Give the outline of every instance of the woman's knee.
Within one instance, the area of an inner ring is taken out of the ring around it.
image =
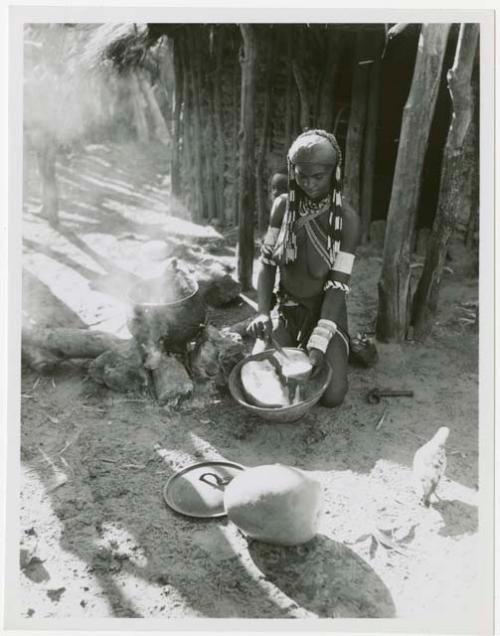
[[[348,387],[347,382],[339,385],[333,386],[328,387],[320,400],[320,404],[325,407],[330,408],[336,407],[340,406],[343,402],[347,393]]]

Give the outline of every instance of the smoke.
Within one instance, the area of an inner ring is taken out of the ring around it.
[[[91,65],[85,55],[86,48],[98,26],[93,25],[29,24],[25,26],[24,41],[24,127],[29,135],[48,134],[62,145],[69,145],[83,139],[102,139],[102,135],[111,136],[116,133],[130,137],[130,126],[122,125],[131,119],[130,99],[123,98],[130,93],[130,78],[118,74],[109,61]]]

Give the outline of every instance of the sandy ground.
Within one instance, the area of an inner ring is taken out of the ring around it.
[[[350,390],[344,406],[334,410],[317,407],[295,424],[269,424],[247,413],[224,394],[208,399],[201,394],[175,412],[148,400],[112,393],[90,382],[80,367],[68,364],[47,378],[25,370],[22,383],[21,602],[23,616],[40,618],[153,617],[237,617],[250,618],[383,617],[428,618],[449,613],[466,616],[475,608],[478,568],[477,522],[478,334],[465,320],[464,303],[477,300],[477,285],[456,245],[443,284],[440,315],[432,337],[424,344],[378,345],[380,360],[373,369],[350,369]],[[49,325],[87,325],[127,337],[125,288],[137,277],[153,276],[163,268],[162,237],[188,242],[213,231],[171,215],[183,213],[169,201],[166,164],[158,147],[142,153],[137,147],[90,146],[62,159],[59,169],[62,203],[61,230],[53,230],[40,218],[39,181],[29,152],[25,172],[23,320]],[[196,521],[171,512],[162,501],[162,487],[173,472],[192,462],[219,457],[249,466],[279,462],[309,470],[322,483],[324,503],[319,536],[302,548],[280,548],[247,541],[227,519]],[[427,510],[417,505],[411,483],[412,454],[443,425],[449,426],[448,469],[439,491],[442,501]],[[349,308],[351,333],[373,329],[382,250],[364,248],[357,259]],[[366,403],[366,392],[373,386],[414,389],[415,398],[390,399],[376,406]],[[243,302],[211,314],[215,325],[230,324],[252,313]],[[388,413],[379,431],[374,428],[385,408]],[[226,252],[226,261],[235,258],[231,246]],[[422,260],[415,259],[414,273],[419,273]]]

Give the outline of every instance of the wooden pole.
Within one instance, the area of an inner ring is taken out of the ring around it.
[[[369,230],[372,217],[375,167],[375,158],[379,105],[381,70],[381,55],[385,40],[385,28],[381,24],[381,30],[368,33],[370,56],[373,60],[369,72],[368,101],[365,134],[363,150],[360,205],[361,237],[362,243],[367,243]]]
[[[239,139],[240,115],[241,103],[240,105],[241,90],[240,63],[234,65],[232,100],[233,123],[232,130],[233,168],[232,182],[232,204],[230,214],[232,223],[236,226],[238,223],[239,197]]]
[[[92,331],[88,329],[68,328],[30,328],[22,327],[22,352],[24,356],[42,361],[45,354],[50,361],[54,358],[59,360],[75,358],[79,359],[94,358],[109,350],[115,350],[121,346],[127,341],[102,331]]]
[[[302,70],[298,62],[295,59],[292,64],[293,73],[299,94],[300,98],[300,129],[302,133],[310,127],[311,121],[311,109],[309,95],[309,90],[305,79],[305,75]]]
[[[273,44],[273,40],[265,38],[260,47],[265,48],[264,92],[263,99],[264,101],[262,119],[261,143],[258,152],[256,166],[256,186],[258,221],[258,226],[259,232],[264,232],[268,224],[269,209],[265,173],[265,165],[269,144],[271,105],[271,100],[273,81],[272,65],[274,49]]]
[[[225,40],[224,33],[224,25],[219,25],[215,31],[215,42],[216,54],[215,71],[212,78],[213,96],[215,123],[216,144],[217,148],[216,162],[217,168],[215,177],[216,179],[216,198],[217,216],[224,223],[226,210],[225,197],[224,193],[226,160],[225,155],[223,116],[223,104],[220,78],[223,76],[223,49]]]
[[[292,40],[293,36],[291,25],[286,32],[286,58],[285,62],[286,78],[285,103],[285,148],[288,149],[292,142],[294,133],[293,122],[293,96],[294,82],[292,66],[293,44]]]
[[[311,106],[310,91],[305,74],[299,62],[302,57],[301,53],[304,51],[305,35],[302,27],[299,27],[297,34],[297,44],[292,61],[292,68],[293,74],[300,98],[300,128],[301,132],[309,128],[311,124]]]
[[[174,89],[175,80],[174,57],[174,40],[165,38],[158,44],[158,76],[152,89],[166,125],[170,140],[172,141],[174,136],[173,116],[174,116]]]
[[[132,96],[132,101],[134,117],[134,123],[138,141],[142,143],[147,143],[149,140],[149,133],[147,121],[144,110],[145,103],[140,88],[139,82],[135,72],[131,72],[129,77],[130,79],[130,85]]]
[[[297,87],[294,81],[292,88],[292,142],[303,130],[301,123],[301,104],[300,95]]]
[[[211,75],[213,71],[213,58],[209,51],[209,26],[202,24],[197,42],[196,73],[196,82],[198,89],[200,108],[200,122],[203,136],[200,140],[203,159],[203,179],[202,186],[203,208],[205,216],[209,221],[214,221],[216,216],[214,163],[216,158],[215,141],[215,117],[211,86]],[[199,54],[204,51],[208,53]]]
[[[441,72],[450,24],[423,24],[419,38],[418,49],[411,88],[404,110],[386,229],[381,277],[378,284],[379,301],[376,328],[377,338],[382,341],[401,341],[406,338],[409,319],[411,242],[419,197],[422,172],[426,149],[441,77]]]
[[[242,69],[241,90],[241,104],[239,158],[239,233],[238,256],[238,277],[243,292],[252,289],[252,278],[254,251],[254,226],[255,192],[254,152],[255,140],[255,91],[257,48],[256,26],[249,24],[241,24],[240,29],[243,40],[243,49],[240,61]]]
[[[479,226],[479,86],[478,84],[479,66],[476,59],[475,64],[472,81],[473,85],[474,107],[474,114],[472,124],[472,133],[469,137],[468,151],[469,182],[469,214],[464,241],[467,248],[471,248],[474,243],[474,238]],[[479,51],[476,51],[476,58],[477,58]],[[478,247],[474,245],[474,250]]]
[[[361,169],[362,161],[363,143],[366,120],[370,70],[372,63],[366,60],[366,34],[359,29],[356,35],[356,44],[354,58],[353,80],[351,94],[351,103],[346,143],[344,171],[344,185],[343,190],[345,199],[356,212],[360,212]]]
[[[152,120],[154,124],[156,138],[164,144],[168,143],[170,136],[166,123],[161,111],[150,83],[144,72],[142,71],[137,73],[138,81],[151,115]]]
[[[334,120],[335,90],[336,79],[339,62],[339,35],[330,24],[326,33],[326,60],[322,77],[319,86],[319,92],[317,110],[317,123],[318,127],[328,131],[333,131]]]
[[[194,219],[198,222],[202,221],[205,212],[203,186],[204,179],[203,162],[203,146],[201,118],[201,100],[199,79],[198,74],[198,59],[199,55],[198,48],[198,25],[190,27],[189,48],[190,53],[189,58],[190,63],[189,72],[193,105],[193,132],[194,170],[195,198]]]
[[[171,167],[171,184],[172,194],[179,198],[182,194],[182,185],[180,173],[181,133],[182,86],[183,82],[182,71],[181,49],[182,35],[178,35],[173,42],[174,89],[173,110],[173,137]]]
[[[32,132],[32,137],[36,152],[38,168],[42,185],[42,215],[53,225],[59,224],[59,214],[58,203],[59,199],[56,172],[56,164],[57,148],[56,141],[52,133],[41,130],[36,130]]]
[[[191,208],[196,208],[196,192],[194,172],[194,161],[193,118],[193,104],[190,86],[190,71],[188,63],[189,51],[187,45],[188,34],[182,38],[182,54],[181,58],[182,62],[182,133],[183,137],[182,146],[182,175],[183,189],[188,195],[188,203]]]
[[[477,121],[473,123],[473,129],[472,136],[474,140],[473,144],[473,151],[471,171],[469,182],[470,194],[469,192],[470,204],[470,210],[465,237],[465,245],[469,249],[474,246],[474,236],[478,229],[479,225],[479,155],[478,132],[478,126]]]
[[[441,278],[445,262],[448,243],[455,226],[459,208],[463,204],[466,193],[466,167],[463,155],[468,135],[472,134],[473,106],[473,93],[471,82],[475,54],[479,33],[479,25],[474,23],[461,24],[453,67],[447,72],[448,86],[453,106],[452,119],[444,152],[437,211],[429,241],[424,266],[413,303],[413,324],[415,337],[424,338],[430,333],[437,308]]]

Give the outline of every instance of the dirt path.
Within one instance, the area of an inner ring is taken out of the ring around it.
[[[108,392],[86,380],[84,371],[68,364],[51,378],[24,372],[22,390],[22,550],[27,565],[22,574],[23,614],[39,618],[131,616],[154,617],[420,617],[472,611],[476,597],[477,551],[477,333],[464,321],[463,303],[477,300],[477,281],[458,268],[459,246],[443,289],[438,326],[427,344],[379,345],[380,361],[374,369],[350,371],[350,390],[345,404],[335,411],[318,407],[296,424],[270,424],[250,416],[224,394],[209,400],[202,394],[178,411],[158,408],[154,403]],[[62,167],[63,227],[59,232],[48,227],[36,214],[39,205],[36,173],[28,160],[26,169],[24,318],[41,324],[90,325],[126,336],[126,285],[135,277],[159,273],[165,253],[159,240],[163,235],[188,242],[208,231],[172,216],[161,158],[154,149],[138,159],[138,149],[96,146],[68,159]],[[161,489],[172,472],[194,460],[223,458],[250,466],[281,461],[312,471],[324,488],[324,507],[319,536],[304,548],[279,548],[247,542],[228,520],[194,521],[171,512],[162,502]],[[428,510],[417,506],[411,486],[411,463],[415,450],[443,424],[450,427],[447,477],[440,487],[441,502]],[[376,288],[381,262],[380,250],[362,250],[356,264],[350,308],[351,333],[372,328],[376,308]],[[416,397],[373,406],[366,403],[365,394],[373,386],[413,388]],[[251,312],[244,303],[211,315],[217,324],[230,324]],[[374,430],[384,408],[389,408],[382,428]]]

